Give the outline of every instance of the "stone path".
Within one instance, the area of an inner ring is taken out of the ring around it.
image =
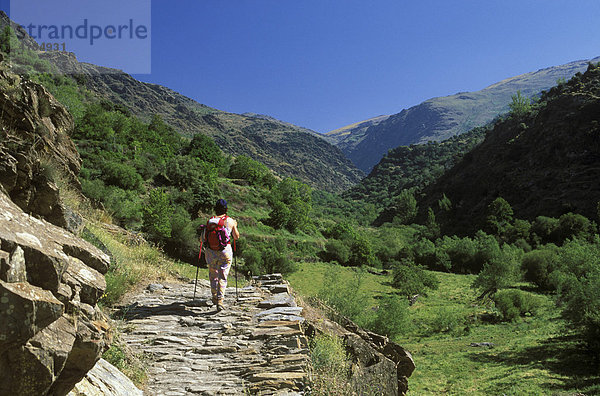
[[[182,395],[238,395],[243,394],[280,395],[302,395],[306,381],[307,343],[300,326],[303,319],[300,315],[302,310],[288,293],[288,287],[277,273],[255,279],[255,285],[239,289],[239,299],[236,303],[235,288],[228,288],[225,300],[226,310],[217,313],[210,300],[210,288],[207,280],[199,280],[195,301],[193,297],[194,284],[152,284],[141,294],[134,297],[121,309],[125,319],[125,332],[122,337],[132,349],[144,354],[149,366],[149,381],[146,394],[171,396]]]

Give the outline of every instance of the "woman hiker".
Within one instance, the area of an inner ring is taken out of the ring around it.
[[[202,237],[205,242],[205,256],[209,271],[209,278],[211,286],[212,301],[216,305],[218,311],[224,310],[224,295],[226,288],[228,275],[233,259],[233,252],[232,245],[239,237],[239,232],[237,226],[237,221],[232,218],[227,216],[227,202],[223,199],[219,199],[216,203],[214,209],[216,215],[209,219],[203,236]]]

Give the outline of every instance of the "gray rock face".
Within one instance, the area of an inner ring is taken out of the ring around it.
[[[13,395],[64,395],[94,366],[106,344],[108,325],[96,304],[107,286],[103,275],[108,269],[109,257],[87,242],[56,226],[26,214],[4,194],[0,191],[0,394]]]
[[[81,223],[60,204],[58,187],[52,179],[54,173],[61,172],[73,186],[80,187],[77,177],[81,164],[81,160],[74,144],[69,137],[74,127],[73,119],[66,109],[42,86],[27,80],[0,68],[0,83],[4,87],[0,92],[0,106],[3,110],[0,117],[0,181],[0,185],[15,203],[27,213],[31,213],[62,227],[71,226],[76,229]]]

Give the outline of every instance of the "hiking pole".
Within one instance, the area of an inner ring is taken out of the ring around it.
[[[236,302],[239,302],[238,291],[238,274],[237,265],[236,246],[236,241],[234,237],[233,242],[234,251],[233,253],[235,270],[235,274],[236,292]]]
[[[195,298],[196,292],[197,284],[199,269],[201,262],[202,245],[203,245],[201,240],[200,245],[200,249],[198,259],[197,269],[196,273],[194,290],[193,299],[195,302]]]

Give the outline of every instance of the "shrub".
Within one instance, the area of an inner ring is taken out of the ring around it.
[[[511,115],[519,117],[524,115],[528,113],[531,109],[531,99],[522,95],[519,89],[516,94],[512,96],[512,100],[509,104],[510,111]]]
[[[310,343],[310,359],[313,372],[311,394],[318,395],[347,395],[352,393],[352,386],[348,378],[350,373],[351,362],[346,352],[342,339],[333,335],[321,334],[314,337]]]
[[[183,153],[199,160],[210,163],[219,169],[225,162],[225,156],[221,150],[214,141],[214,140],[207,136],[199,133],[193,137],[188,146],[184,149]]]
[[[488,294],[494,294],[497,290],[510,286],[520,278],[520,269],[521,257],[523,253],[520,249],[510,245],[504,245],[502,248],[492,252],[490,259],[484,264],[483,268],[473,283],[473,288],[479,288],[482,292],[482,296]]]
[[[538,311],[542,303],[539,297],[532,294],[515,289],[511,289],[507,290],[502,290],[496,293],[493,298],[496,307],[500,312],[504,321],[516,321],[519,317],[527,315],[535,315]]]
[[[102,166],[103,180],[108,184],[120,187],[126,190],[138,190],[143,182],[142,178],[133,167],[126,164],[113,162],[105,162]]]
[[[510,204],[506,200],[501,197],[497,197],[488,207],[488,215],[486,221],[488,227],[493,235],[500,235],[505,232],[506,229],[512,221],[513,215],[513,210]]]
[[[407,330],[409,324],[409,320],[408,302],[406,298],[402,298],[398,296],[387,296],[381,299],[376,315],[369,327],[376,332],[391,337],[399,335]]]
[[[439,282],[434,273],[426,272],[422,267],[415,265],[407,260],[400,262],[395,261],[392,285],[399,290],[399,293],[406,296],[411,296],[417,294],[426,294],[427,289],[435,290],[439,287]]]
[[[81,179],[82,193],[87,197],[98,202],[102,202],[104,197],[105,197],[106,187],[103,181],[99,179],[87,180],[89,179]]]
[[[333,238],[343,240],[354,239],[357,235],[357,233],[353,226],[349,223],[343,221],[329,226],[324,232],[324,236],[329,238]]]
[[[539,244],[544,244],[552,242],[552,236],[557,228],[559,224],[559,220],[554,218],[543,216],[538,216],[532,224],[531,231],[535,240]]]
[[[560,216],[557,227],[552,234],[554,240],[558,243],[563,243],[566,239],[579,238],[584,238],[589,239],[594,231],[590,221],[585,217],[581,215],[572,213],[568,213]]]
[[[596,237],[592,244],[581,240],[575,239],[566,243],[559,251],[558,258],[558,269],[551,274],[551,280],[556,287],[564,305],[563,312],[564,317],[577,329],[581,332],[590,349],[596,353],[600,352],[600,238]]]
[[[199,239],[196,232],[196,228],[192,222],[189,214],[182,206],[176,206],[170,220],[171,226],[171,237],[168,242],[169,246],[169,251],[175,254],[176,256],[189,262],[194,260],[198,256],[199,244]]]
[[[253,247],[249,248],[245,247],[245,242],[238,251],[244,259],[244,270],[251,274],[255,275],[278,272],[284,274],[288,274],[294,272],[296,268],[293,262],[290,258],[290,254],[285,240],[280,237],[265,244],[255,243]]]
[[[143,214],[142,201],[137,193],[133,191],[126,191],[116,187],[109,187],[105,189],[102,199],[106,208],[114,218],[118,219],[120,223],[129,229],[139,229],[141,225]]]
[[[371,242],[363,236],[357,236],[352,242],[350,246],[350,256],[347,262],[351,266],[359,266],[366,265],[373,266],[376,262],[376,258],[374,254]]]
[[[522,261],[522,268],[524,272],[524,276],[525,280],[534,283],[543,290],[552,290],[553,286],[549,275],[556,269],[557,265],[556,259],[557,257],[557,248],[553,245],[549,245],[541,249],[532,251],[524,255]]]
[[[272,173],[265,165],[246,156],[240,155],[234,161],[229,170],[229,178],[243,179],[247,180],[251,185],[271,187],[276,184],[276,180]]]
[[[348,245],[344,242],[336,239],[332,239],[327,242],[325,246],[325,251],[323,255],[326,261],[336,261],[340,264],[345,265],[348,261],[350,257],[350,249]]]
[[[446,333],[457,332],[465,323],[465,319],[464,315],[459,312],[448,307],[440,307],[436,312],[433,318],[428,321],[428,327],[431,333]]]
[[[309,214],[312,208],[311,201],[311,188],[305,184],[291,178],[286,178],[272,188],[271,193],[268,198],[269,204],[272,210],[269,215],[270,223],[276,228],[285,228],[291,232],[304,228],[309,222]]]
[[[170,219],[173,212],[173,209],[170,204],[168,195],[166,193],[163,189],[155,189],[150,192],[147,204],[144,208],[143,219],[143,230],[148,233],[151,238],[157,241],[161,241],[171,236],[171,224]]]
[[[399,224],[410,224],[415,218],[417,214],[417,202],[412,191],[408,190],[403,190],[400,194],[395,200],[391,208],[392,212],[395,213],[393,222]]]
[[[364,326],[370,321],[369,312],[365,312],[368,305],[368,297],[365,293],[360,291],[363,279],[363,275],[362,271],[357,271],[352,278],[348,279],[339,278],[333,266],[325,273],[324,280],[322,287],[318,293],[318,297],[333,307],[341,314],[348,317],[360,326]]]

